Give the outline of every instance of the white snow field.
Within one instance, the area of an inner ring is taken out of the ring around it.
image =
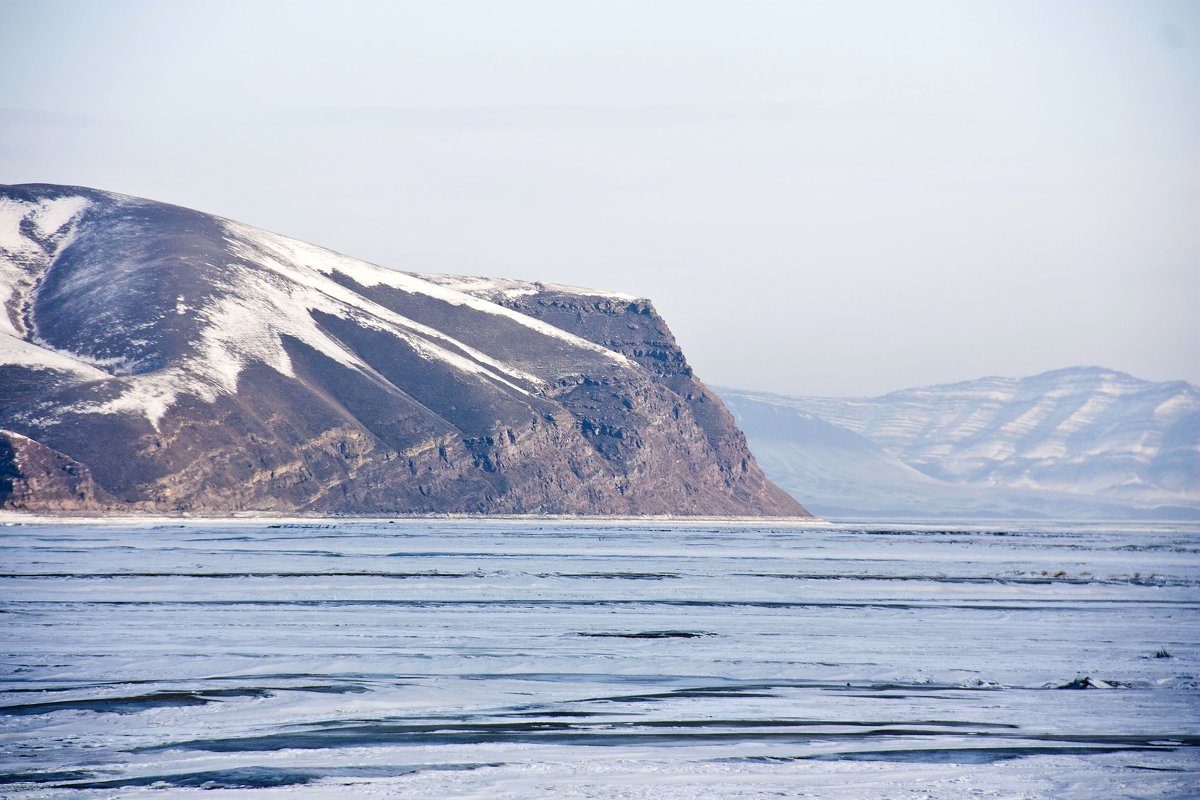
[[[0,796],[8,798],[764,798],[1179,798],[1196,796],[1200,781],[1200,534],[1188,527],[828,527],[736,523],[445,520],[395,521],[12,524],[0,529]]]

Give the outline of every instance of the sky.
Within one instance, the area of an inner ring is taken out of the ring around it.
[[[1019,376],[1075,365],[1102,365],[1149,379],[1200,382],[1200,4],[1191,0],[932,0],[487,2],[222,2],[0,0],[0,183],[51,182],[106,189],[200,209],[404,270],[513,277],[610,289],[649,297],[671,326],[699,377],[711,384],[792,394],[866,395],[987,375]]]

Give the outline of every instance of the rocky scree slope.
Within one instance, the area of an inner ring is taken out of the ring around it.
[[[0,508],[45,512],[153,511],[216,514],[247,511],[320,514],[517,513],[807,516],[803,507],[764,477],[722,402],[696,379],[670,332],[648,301],[629,296],[535,283],[398,272],[197,211],[85,188],[34,184],[0,188]]]

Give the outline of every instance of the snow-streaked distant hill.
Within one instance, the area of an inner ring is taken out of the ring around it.
[[[1154,383],[1108,369],[1081,366],[1023,378],[985,378],[953,384],[903,390],[874,398],[795,397],[728,389],[717,390],[733,412],[768,475],[822,515],[1126,517],[1131,516],[1200,517],[1200,389],[1183,381]]]
[[[669,330],[648,301],[626,295],[531,282],[409,273],[377,266],[303,242],[189,209],[91,189],[37,184],[0,188],[0,507],[45,511],[134,511],[368,513],[430,512],[727,515],[806,515],[801,506],[764,479],[725,408],[694,376]]]

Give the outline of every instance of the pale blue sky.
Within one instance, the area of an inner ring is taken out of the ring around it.
[[[647,295],[667,317],[703,380],[746,388],[810,394],[867,394],[988,374],[1020,375],[1075,364],[1101,364],[1153,379],[1200,378],[1200,3],[1096,0],[1019,2],[341,2],[0,2],[0,183],[45,181],[93,186],[196,207],[404,269],[510,276],[595,286]]]

